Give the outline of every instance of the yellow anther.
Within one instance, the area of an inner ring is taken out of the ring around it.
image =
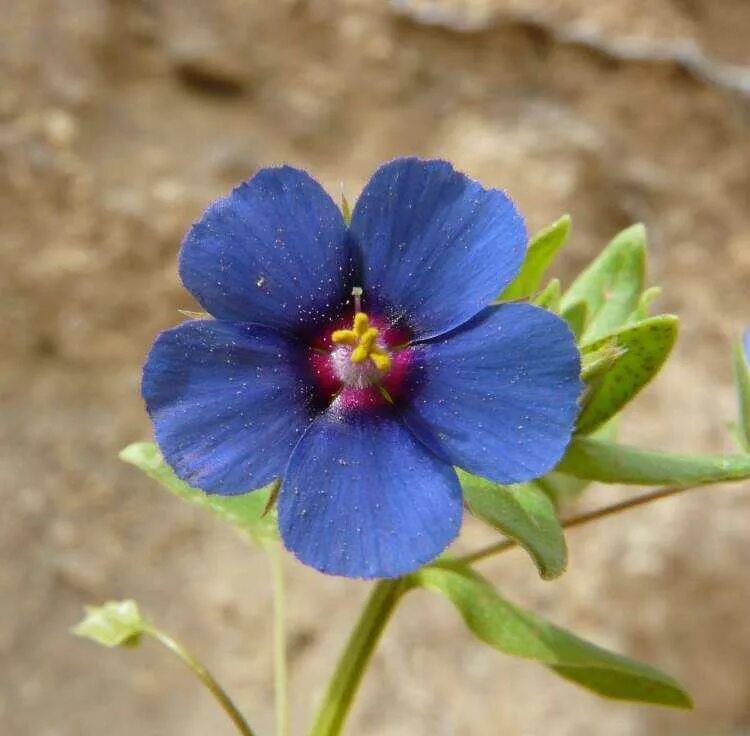
[[[387,353],[378,351],[372,351],[369,356],[370,359],[378,370],[385,372],[389,370],[391,366],[391,358]]]
[[[368,358],[369,354],[368,348],[364,345],[360,344],[352,351],[350,359],[352,363],[362,363]]]
[[[359,343],[362,346],[366,347],[369,352],[372,348],[378,335],[378,330],[370,326],[365,333],[360,336]]]
[[[335,344],[345,344],[353,347],[350,356],[350,361],[355,364],[361,364],[369,358],[377,369],[383,372],[389,371],[391,364],[391,359],[388,353],[376,343],[379,333],[378,329],[370,326],[369,316],[362,312],[357,312],[354,317],[352,329],[343,329],[334,331],[331,336],[331,341]]]
[[[359,338],[363,336],[369,328],[369,317],[364,312],[357,312],[354,317],[353,330],[357,337]]]
[[[337,330],[332,333],[331,338],[332,342],[336,344],[343,344],[356,345],[358,341],[358,337],[353,330],[341,329],[342,330]]]

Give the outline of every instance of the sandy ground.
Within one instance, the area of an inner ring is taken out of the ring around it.
[[[200,736],[232,733],[223,716],[178,664],[152,644],[131,652],[104,652],[67,634],[85,602],[129,596],[202,657],[240,702],[261,734],[273,732],[268,581],[266,560],[218,522],[178,503],[115,458],[119,447],[150,434],[138,394],[140,365],[155,332],[180,320],[177,309],[192,307],[176,278],[175,256],[182,233],[208,202],[263,165],[284,161],[306,167],[336,193],[342,182],[352,200],[379,161],[405,153],[444,157],[488,184],[509,188],[535,229],[567,210],[574,215],[574,240],[558,272],[566,279],[620,228],[639,219],[650,227],[652,280],[666,287],[659,307],[683,316],[681,341],[665,374],[628,411],[623,433],[629,441],[684,450],[732,451],[726,424],[734,415],[729,363],[729,342],[750,319],[750,108],[748,88],[750,8],[746,0],[673,0],[421,2],[193,0],[3,0],[0,23],[0,331],[5,357],[0,363],[0,732],[5,736]],[[399,611],[376,657],[349,726],[349,734],[520,736],[739,736],[750,732],[750,487],[742,484],[705,490],[571,533],[571,568],[558,582],[541,582],[524,556],[515,552],[483,565],[487,574],[513,598],[590,638],[660,666],[686,682],[697,700],[694,713],[677,713],[600,701],[532,664],[507,659],[473,642],[448,605],[417,594]],[[288,564],[294,725],[300,734],[366,591],[366,585],[327,578]],[[635,492],[597,487],[587,497],[589,506]],[[489,540],[487,532],[469,523],[466,544]]]

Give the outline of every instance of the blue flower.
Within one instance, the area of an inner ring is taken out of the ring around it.
[[[750,367],[750,329],[747,329],[743,336],[743,347],[746,360]]]
[[[400,158],[381,167],[362,191],[348,227],[335,203],[307,173],[288,167],[262,170],[211,206],[187,234],[179,257],[182,282],[214,319],[188,321],[158,336],[144,367],[142,392],[164,457],[184,481],[209,493],[239,495],[283,477],[278,500],[279,524],[284,544],[303,562],[327,573],[363,578],[400,576],[435,558],[458,534],[462,517],[462,495],[454,465],[503,484],[535,479],[555,466],[571,438],[580,391],[579,356],[572,335],[560,317],[526,303],[490,304],[518,272],[528,241],[522,218],[504,192],[485,189],[444,162]]]

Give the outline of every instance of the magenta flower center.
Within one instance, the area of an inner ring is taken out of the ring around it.
[[[374,391],[374,395],[381,396],[381,389],[395,397],[400,392],[412,358],[408,343],[410,336],[406,330],[390,326],[387,321],[376,315],[372,317],[361,310],[361,303],[356,303],[353,318],[330,329],[317,341],[310,353],[310,365],[319,388],[326,399],[331,400],[340,393],[355,390]]]
[[[391,356],[386,347],[378,328],[371,324],[369,315],[359,310],[355,313],[351,329],[336,329],[331,335],[331,341],[335,346],[330,358],[333,369],[341,382],[347,387],[364,388],[382,379],[391,369]]]

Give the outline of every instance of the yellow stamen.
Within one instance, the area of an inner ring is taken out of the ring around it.
[[[367,359],[369,354],[366,346],[361,344],[352,351],[350,359],[352,363],[362,363]]]
[[[369,318],[366,313],[361,312],[357,312],[354,317],[353,330],[358,337],[362,337],[369,328]]]
[[[377,369],[383,372],[389,371],[391,364],[391,359],[388,353],[376,343],[379,333],[377,328],[371,327],[368,315],[362,312],[357,312],[354,317],[352,329],[337,330],[332,333],[331,339],[334,344],[346,344],[354,347],[350,356],[351,362],[357,364],[362,363],[369,358]]]
[[[375,341],[378,335],[378,329],[371,327],[360,337],[359,343],[361,346],[365,346],[367,348],[368,352],[371,351],[375,343]]]
[[[336,344],[343,344],[356,345],[358,341],[358,337],[353,330],[341,329],[343,330],[337,330],[332,333],[331,338],[332,342]]]
[[[389,370],[391,366],[391,359],[389,355],[383,352],[373,352],[368,356],[378,370],[385,372]]]

